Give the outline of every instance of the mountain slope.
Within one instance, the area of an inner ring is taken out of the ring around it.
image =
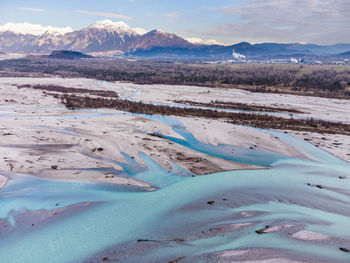
[[[141,37],[138,40],[136,44],[133,49],[134,50],[140,49],[143,50],[148,50],[154,47],[190,47],[194,45],[190,43],[184,39],[174,34],[171,34],[157,30],[153,30],[145,34]]]
[[[81,30],[70,33],[63,36],[62,41],[60,48],[70,50],[77,50],[83,52],[94,52],[115,50],[122,51],[127,51],[133,48],[135,42],[139,40],[141,36],[134,30],[123,22],[114,23],[114,22],[107,20],[97,23]]]

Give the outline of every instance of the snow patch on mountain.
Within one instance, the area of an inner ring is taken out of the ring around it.
[[[147,30],[138,27],[134,28],[131,27],[124,22],[123,21],[115,22],[114,22],[110,20],[103,20],[97,22],[89,27],[91,29],[105,30],[106,31],[112,33],[112,32],[116,32],[120,34],[126,34],[131,35],[135,34],[142,35],[148,32]]]
[[[73,32],[73,29],[70,27],[63,27],[63,28],[48,26],[43,26],[39,24],[31,24],[26,22],[22,23],[11,23],[11,22],[1,26],[0,27],[0,33],[5,32],[11,32],[16,34],[31,35],[40,36],[45,34],[54,35],[63,35],[70,32]]]
[[[224,45],[224,44],[212,39],[213,40],[204,40],[200,38],[186,38],[187,41],[193,44],[197,44],[210,45]]]
[[[137,27],[132,29],[137,32],[136,33],[140,34],[138,35],[143,35],[149,32],[149,31],[143,28]]]

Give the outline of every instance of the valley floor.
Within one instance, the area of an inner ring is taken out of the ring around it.
[[[266,112],[271,116],[300,119],[313,118],[350,125],[350,101],[288,95],[249,93],[248,91],[184,86],[144,85],[83,79],[53,78],[0,78],[0,219],[0,255],[9,262],[25,262],[29,258],[37,262],[118,262],[136,262],[142,254],[145,262],[228,262],[236,260],[247,262],[337,262],[346,262],[350,233],[346,228],[349,216],[349,196],[348,183],[350,155],[350,135],[283,130],[270,130],[232,124],[223,119],[199,117],[147,115],[105,108],[93,109],[67,109],[59,92],[31,87],[54,86],[95,91],[95,95],[70,92],[73,96],[97,98],[102,95],[95,90],[116,92],[121,100],[161,105],[184,107],[179,101],[203,103],[220,102],[289,109],[294,112]],[[216,111],[237,111],[237,109],[204,107],[192,106]],[[25,254],[16,255],[17,247],[24,248]],[[45,251],[40,247],[50,241],[50,247]],[[25,238],[17,238],[16,233],[25,233]],[[260,116],[261,112],[249,112]],[[37,228],[43,231],[32,231]]]
[[[147,184],[130,179],[110,176],[112,170],[122,172],[126,154],[135,160],[140,166],[144,163],[138,152],[143,152],[165,168],[171,167],[169,161],[198,175],[228,170],[259,168],[248,165],[207,155],[170,142],[163,138],[151,136],[158,133],[182,139],[182,136],[175,132],[171,126],[147,115],[129,114],[108,109],[72,111],[66,110],[59,97],[52,96],[43,90],[25,89],[18,89],[17,86],[30,85],[54,85],[72,88],[81,88],[95,90],[114,91],[123,99],[161,105],[180,105],[173,101],[191,101],[203,103],[218,101],[229,103],[244,103],[251,105],[295,110],[301,113],[272,112],[271,115],[280,115],[286,118],[310,118],[341,122],[350,125],[350,101],[312,97],[272,94],[262,94],[239,90],[185,86],[147,85],[140,85],[119,82],[115,83],[84,79],[40,78],[0,78],[1,105],[0,112],[1,123],[0,128],[0,150],[3,157],[0,161],[0,170],[21,173],[37,175],[43,177],[70,180],[87,180],[109,182],[147,186]],[[299,156],[300,154],[289,148],[271,135],[261,130],[229,124],[222,120],[218,120],[202,118],[176,117],[183,126],[200,141],[209,145],[217,146],[227,144],[245,148],[258,147],[288,156]],[[345,135],[312,133],[308,132],[287,131],[345,160],[350,161],[349,136]]]

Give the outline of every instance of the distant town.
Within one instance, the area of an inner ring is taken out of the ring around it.
[[[232,59],[225,59],[223,60],[209,61],[205,63],[212,64],[297,64],[320,65],[324,64],[327,65],[350,65],[350,59],[346,58],[342,58],[334,56],[329,56],[325,55],[321,56],[302,56],[304,55],[296,56],[270,56],[252,57],[248,57],[233,50],[232,53]]]

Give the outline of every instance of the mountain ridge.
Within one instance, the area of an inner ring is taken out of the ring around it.
[[[46,54],[56,50],[68,50],[86,53],[106,53],[114,51],[118,54],[125,54],[129,56],[161,56],[174,55],[179,56],[225,58],[231,57],[233,49],[242,54],[248,56],[264,56],[300,54],[313,55],[327,54],[336,55],[350,50],[350,44],[338,44],[326,46],[311,44],[287,43],[265,43],[251,44],[247,42],[243,42],[228,46],[227,45],[191,43],[185,39],[177,35],[161,31],[156,29],[148,31],[142,28],[133,28],[123,22],[114,22],[110,20],[103,20],[82,29],[74,31],[70,31],[68,27],[63,30],[51,27],[36,27],[28,26],[28,23],[20,23],[19,25],[26,24],[26,29],[36,28],[38,30],[31,34],[30,31],[17,30],[18,27],[11,25],[0,26],[0,51],[8,53],[12,52],[19,53],[33,53]],[[10,29],[14,27],[16,32],[4,29]],[[57,32],[64,32],[64,30],[68,31],[63,34]],[[48,31],[45,29],[53,29]]]
[[[70,27],[65,27],[61,28],[49,26],[43,26],[39,24],[32,24],[24,22],[25,23],[13,23],[9,22],[2,26],[0,26],[0,33],[7,32],[11,32],[16,34],[29,35],[34,35],[38,36],[46,34],[53,35],[62,35],[72,31],[74,30]]]

